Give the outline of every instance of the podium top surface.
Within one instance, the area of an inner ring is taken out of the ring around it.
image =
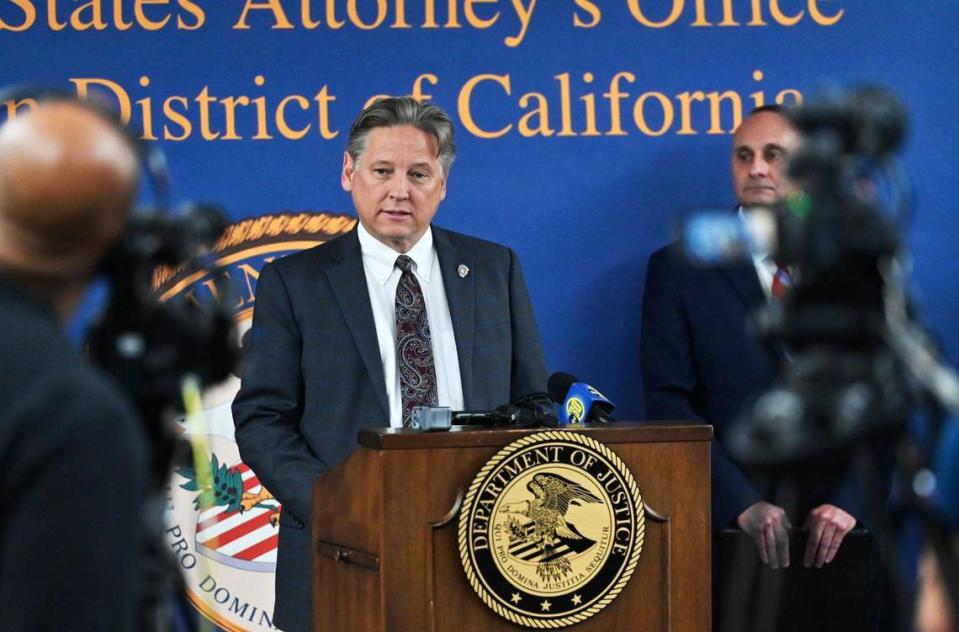
[[[397,428],[370,428],[359,430],[358,439],[360,446],[375,450],[453,448],[495,446],[505,445],[527,434],[559,429],[583,433],[606,444],[663,442],[706,441],[711,440],[713,433],[712,425],[678,421],[674,422],[617,422],[610,424],[590,424],[580,427],[518,429],[514,428],[463,426],[454,426],[448,431],[433,431],[429,432]]]

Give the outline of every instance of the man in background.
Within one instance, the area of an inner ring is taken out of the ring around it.
[[[410,98],[390,98],[376,102],[361,113],[351,128],[340,174],[342,187],[350,193],[359,219],[356,229],[323,245],[268,264],[259,275],[248,357],[233,408],[237,442],[243,459],[282,504],[276,577],[275,624],[288,632],[312,631],[311,538],[313,482],[353,452],[360,427],[407,427],[414,406],[447,406],[453,409],[488,410],[545,388],[547,370],[529,296],[516,254],[509,248],[440,228],[431,223],[444,197],[455,152],[453,123],[443,110]]]
[[[856,518],[842,507],[843,501],[827,497],[791,516],[758,489],[723,447],[728,431],[750,400],[770,387],[788,361],[782,348],[753,334],[749,325],[751,315],[766,302],[782,300],[791,285],[793,272],[777,263],[769,253],[756,253],[745,263],[716,267],[694,267],[683,261],[679,245],[673,245],[653,253],[649,261],[643,305],[641,357],[647,413],[650,420],[678,419],[701,420],[714,426],[715,435],[712,444],[712,529],[715,536],[725,528],[738,526],[753,539],[760,559],[774,569],[790,566],[789,529],[793,526],[810,529],[802,561],[805,567],[820,567],[834,560],[844,538],[856,523]],[[797,189],[787,176],[788,159],[801,142],[797,131],[779,106],[764,106],[751,112],[734,134],[732,153],[732,181],[742,221],[750,222],[753,212],[770,207]]]
[[[135,412],[108,380],[80,358],[60,331],[94,276],[101,258],[122,232],[138,185],[139,163],[132,144],[116,124],[79,102],[48,100],[0,125],[0,359],[4,365],[0,382],[0,574],[0,628],[6,632],[57,630],[135,630],[135,606],[140,590],[141,505],[146,489],[146,448]]]

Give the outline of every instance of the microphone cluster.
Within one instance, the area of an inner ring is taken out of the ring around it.
[[[448,408],[436,407],[420,407],[413,410],[411,428],[423,430],[449,430],[452,425],[487,426],[525,428],[545,427],[550,428],[587,423],[608,423],[615,420],[610,414],[616,406],[595,388],[568,373],[558,372],[550,376],[547,386],[548,393],[538,392],[525,395],[489,411],[452,411]],[[558,416],[554,403],[560,405],[560,413]]]
[[[546,393],[538,392],[522,396],[511,403],[500,406],[491,411],[458,411],[452,413],[452,423],[458,425],[478,425],[503,426],[523,428],[536,427],[557,427],[560,422],[549,397]]]

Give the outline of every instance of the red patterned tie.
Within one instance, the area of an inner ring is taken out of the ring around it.
[[[783,266],[777,264],[777,269],[773,277],[771,289],[771,295],[775,300],[780,301],[787,295],[791,288],[793,283],[792,277],[787,267]]]
[[[421,288],[412,271],[412,259],[404,254],[397,258],[395,265],[403,271],[397,288],[395,302],[397,359],[400,378],[400,387],[402,402],[402,420],[404,428],[410,426],[413,406],[436,406],[438,401],[436,375],[431,344],[431,337],[424,297]]]

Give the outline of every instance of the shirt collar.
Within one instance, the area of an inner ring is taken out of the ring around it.
[[[358,222],[357,229],[363,260],[373,276],[377,281],[384,285],[388,282],[395,268],[395,263],[399,253],[370,234],[363,226],[362,222]],[[428,227],[426,232],[410,250],[405,254],[415,262],[415,274],[425,282],[429,283],[434,261],[436,254],[433,245],[432,228]]]
[[[762,266],[775,272],[777,265],[773,257],[769,252],[758,249],[751,253],[752,260],[755,266]],[[739,204],[737,211],[740,218],[743,222],[748,222],[747,213],[752,211]]]

